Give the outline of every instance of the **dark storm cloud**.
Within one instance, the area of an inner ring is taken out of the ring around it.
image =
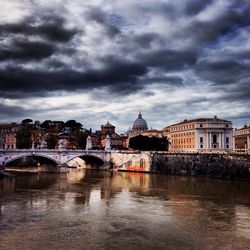
[[[235,29],[237,28],[241,28],[249,24],[250,20],[249,15],[246,13],[249,13],[250,9],[244,10],[241,14],[234,10],[229,11],[215,20],[210,22],[202,22],[200,21],[194,22],[189,32],[193,32],[193,33],[197,38],[197,39],[201,44],[206,43],[212,42],[221,37],[231,32]]]
[[[159,76],[149,77],[145,76],[147,77],[141,79],[142,82],[147,83],[160,83],[176,86],[182,86],[183,84],[184,79],[180,77],[161,76],[160,77],[160,73],[159,72]]]
[[[210,81],[217,85],[226,84],[239,83],[239,81],[245,78],[250,76],[250,65],[248,64],[244,64],[237,61],[225,61],[221,60],[223,61],[209,62],[201,62],[196,68],[196,73],[202,78]]]
[[[221,38],[235,31],[235,30],[244,28],[250,25],[250,4],[243,1],[231,1],[231,7],[227,8],[224,12],[217,16],[211,19],[200,20],[200,19],[193,18],[190,25],[185,29],[177,29],[173,38],[179,40],[188,38],[192,38],[192,44],[193,48],[199,49],[209,44],[212,44],[216,42]],[[196,0],[194,1],[187,1],[186,7],[183,13],[178,13],[184,17],[186,13],[189,17],[189,15],[194,16],[211,5],[211,6],[217,2],[215,1],[210,1]],[[214,13],[218,10],[214,9]],[[179,16],[175,19],[178,20]]]
[[[67,42],[73,38],[78,32],[76,29],[66,29],[64,26],[65,21],[63,18],[49,14],[39,16],[26,18],[24,21],[17,23],[8,23],[0,25],[0,36],[9,36],[15,34],[20,34],[26,36],[40,36],[51,41],[58,42]]]
[[[155,32],[146,31],[139,34],[125,33],[121,31],[111,13],[106,12],[100,7],[89,7],[85,12],[85,19],[89,22],[95,22],[100,25],[113,42],[113,36],[120,35],[119,42],[122,46],[121,51],[133,54],[134,60],[129,62],[121,56],[117,56],[108,51],[106,56],[97,57],[97,61],[101,62],[104,66],[98,70],[91,67],[79,71],[72,69],[72,65],[67,65],[60,60],[60,56],[47,61],[47,67],[58,70],[49,72],[34,69],[24,70],[17,67],[13,72],[13,68],[0,71],[1,88],[8,92],[17,89],[21,92],[22,88],[31,93],[45,92],[49,90],[71,90],[110,86],[111,90],[119,94],[132,92],[153,81],[175,85],[179,85],[183,83],[182,77],[170,79],[160,75],[151,80],[146,74],[152,69],[168,72],[179,72],[194,68],[201,78],[220,83],[226,83],[240,76],[242,66],[234,62],[212,65],[208,63],[197,63],[200,53],[200,48],[195,46],[198,40],[202,46],[205,42],[210,42],[238,27],[245,27],[250,19],[245,15],[249,7],[245,7],[239,10],[230,9],[219,17],[211,21],[193,21],[188,29],[181,30],[175,39],[181,39],[182,36],[193,38],[193,48],[178,49],[167,48],[165,39]],[[67,53],[67,47],[60,51],[54,42],[68,42],[80,31],[66,28],[66,19],[49,13],[29,17],[18,23],[0,25],[0,34],[8,36],[13,39],[13,35],[21,35],[25,37],[22,41],[15,39],[9,46],[0,48],[0,60],[18,59],[27,61],[47,58],[57,53],[61,54],[66,53],[70,56],[76,52],[73,48]],[[196,1],[187,2],[182,14],[195,15],[211,5],[213,1]],[[174,5],[160,4],[149,8],[145,7],[144,10],[156,14],[164,15],[180,13]],[[48,40],[43,42],[35,42],[27,39],[35,34]],[[77,65],[85,65],[84,58],[81,58]],[[159,48],[153,50],[152,46],[156,41]]]
[[[19,40],[17,40],[12,43],[8,48],[0,48],[0,61],[3,61],[11,59],[16,60],[14,59],[21,60],[37,60],[51,56],[55,51],[56,51],[54,46],[50,44],[42,42],[33,42],[26,39],[18,41]]]
[[[32,16],[26,18],[22,21],[18,23],[2,23],[0,26],[0,42],[5,40],[3,39],[8,39],[8,43],[4,42],[1,46],[0,51],[0,61],[15,60],[22,60],[26,62],[36,60],[47,58],[59,52],[61,54],[72,54],[75,52],[73,48],[69,48],[65,47],[62,49],[59,45],[63,43],[65,44],[71,40],[77,33],[78,35],[78,30],[65,28],[65,20],[61,17],[55,16],[49,12],[45,14],[41,13],[40,15]]]
[[[37,95],[41,92],[60,90],[64,90],[73,91],[79,89],[88,89],[100,86],[109,86],[114,90],[123,92],[125,88],[129,93],[130,88],[135,89],[139,87],[136,84],[137,77],[146,73],[146,68],[136,63],[124,62],[115,60],[103,69],[97,70],[90,70],[86,72],[80,72],[68,70],[50,72],[44,71],[26,70],[19,68],[10,67],[0,71],[0,94],[8,96],[13,95],[12,91],[17,94],[16,98],[23,91],[25,95]]]
[[[210,4],[215,0],[193,0],[188,2],[187,2],[185,6],[184,13],[188,15],[192,16],[197,14],[203,10]]]

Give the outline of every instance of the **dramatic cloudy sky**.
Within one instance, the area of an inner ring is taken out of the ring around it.
[[[191,118],[216,116],[234,121],[235,128],[250,122],[250,0],[146,0],[142,1],[130,0],[93,0],[89,1],[75,0],[0,0],[1,11],[0,18],[0,122],[19,121],[25,118],[42,121],[46,119],[57,120],[75,119],[87,127],[97,128],[108,120],[118,127],[119,132],[126,130],[141,111],[149,126],[160,129],[172,123]]]

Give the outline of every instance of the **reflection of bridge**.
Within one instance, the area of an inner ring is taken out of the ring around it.
[[[141,152],[119,151],[115,151],[111,150],[107,151],[103,150],[65,150],[43,149],[8,149],[4,150],[0,150],[0,166],[4,166],[16,160],[26,157],[43,158],[51,161],[57,166],[62,166],[66,164],[70,161],[78,157],[83,159],[90,158],[102,162],[102,168],[109,168],[111,167],[123,169],[131,167],[134,168],[138,168],[138,170],[149,170],[151,163],[151,154],[148,152]]]

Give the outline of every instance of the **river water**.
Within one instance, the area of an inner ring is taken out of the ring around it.
[[[5,178],[0,180],[0,249],[112,249],[250,249],[250,183],[195,177],[187,177],[125,172],[112,172],[76,170],[72,169],[69,173],[57,174],[31,174]]]

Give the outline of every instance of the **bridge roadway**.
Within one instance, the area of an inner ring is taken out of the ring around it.
[[[136,170],[149,171],[152,161],[152,152],[126,151],[121,151],[111,150],[107,151],[103,150],[70,150],[62,149],[64,150],[48,149],[4,149],[0,151],[0,166],[4,167],[5,165],[21,158],[30,156],[37,157],[41,157],[49,160],[55,163],[56,168],[60,170],[66,166],[68,162],[78,157],[83,159],[87,157],[89,158],[98,159],[103,161],[102,168],[117,168],[127,170],[130,168]]]

